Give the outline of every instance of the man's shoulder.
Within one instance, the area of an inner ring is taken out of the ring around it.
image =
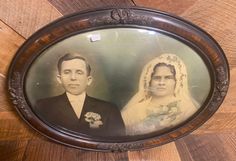
[[[58,103],[58,100],[60,102],[61,101],[65,98],[64,94],[56,96],[46,98],[40,99],[35,103],[37,104],[41,104],[54,103]]]
[[[103,100],[99,99],[89,96],[87,96],[87,101],[89,101],[89,102],[94,104],[99,108],[105,108],[114,109],[118,109],[118,107],[114,104],[110,102]]]

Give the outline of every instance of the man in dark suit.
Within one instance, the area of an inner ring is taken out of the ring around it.
[[[36,114],[45,122],[51,125],[59,128],[94,136],[115,136],[124,135],[125,131],[124,125],[119,109],[114,105],[108,102],[91,97],[86,94],[86,89],[92,82],[92,78],[90,74],[91,70],[90,66],[85,59],[78,54],[71,54],[69,53],[60,58],[58,62],[58,73],[57,78],[58,82],[62,85],[66,92],[61,95],[40,100],[36,102],[35,108]]]

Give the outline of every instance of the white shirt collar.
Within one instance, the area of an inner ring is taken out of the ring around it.
[[[66,91],[67,99],[68,97],[69,101],[73,101],[77,100],[84,101],[86,96],[86,93],[84,92],[79,95],[74,95],[67,92]]]
[[[67,92],[66,93],[67,97],[78,119],[82,116],[80,116],[82,111],[86,96],[86,94],[84,91],[82,94],[78,95],[73,95]]]

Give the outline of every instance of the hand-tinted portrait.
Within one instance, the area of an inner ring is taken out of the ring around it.
[[[209,93],[211,85],[210,75],[207,67],[203,59],[190,47],[180,41],[161,33],[144,29],[124,28],[114,29],[106,29],[87,32],[72,36],[59,42],[43,51],[32,64],[31,68],[27,72],[25,87],[26,94],[34,112],[43,122],[55,129],[67,131],[77,134],[82,134],[90,136],[98,136],[107,137],[144,135],[151,133],[173,128],[186,121],[198,111],[204,103]]]

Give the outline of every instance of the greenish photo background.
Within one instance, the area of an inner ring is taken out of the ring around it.
[[[57,70],[57,62],[60,57],[69,52],[77,52],[87,59],[92,69],[93,82],[91,86],[89,86],[87,92],[90,96],[111,102],[115,104],[121,109],[138,90],[139,77],[144,66],[147,62],[163,53],[170,53],[175,54],[181,58],[186,65],[188,76],[189,89],[192,95],[200,105],[204,102],[210,90],[210,76],[207,68],[200,56],[192,49],[183,43],[169,36],[153,31],[143,29],[127,28],[115,28],[113,29],[106,29],[93,31],[80,34],[70,37],[54,45],[43,52],[34,62],[28,72],[26,77],[25,88],[26,94],[31,104],[34,105],[37,100],[62,94],[64,90],[56,80]]]

